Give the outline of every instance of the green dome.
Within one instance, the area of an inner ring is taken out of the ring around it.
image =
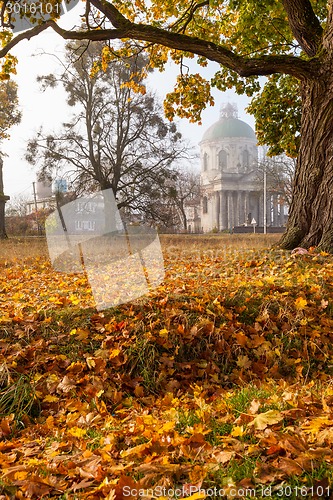
[[[255,132],[248,124],[243,121],[236,118],[222,118],[210,127],[208,129],[203,136],[202,141],[211,141],[222,138],[237,137],[247,138],[256,140]]]

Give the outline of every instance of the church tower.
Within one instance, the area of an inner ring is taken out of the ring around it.
[[[202,196],[201,211],[201,225],[204,232],[215,230],[232,230],[233,226],[248,225],[254,217],[258,225],[263,225],[263,192],[258,173],[258,152],[257,141],[254,130],[246,123],[239,119],[236,105],[228,103],[221,106],[220,117],[204,134],[200,143]]]

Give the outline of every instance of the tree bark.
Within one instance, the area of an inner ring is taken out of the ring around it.
[[[299,246],[306,248],[315,246],[324,251],[333,252],[333,107],[333,61],[328,65],[326,61],[316,81],[304,81],[302,85],[302,113],[301,140],[294,181],[292,199],[286,233],[282,236],[279,246],[285,249],[292,249]]]
[[[0,194],[0,239],[6,239],[7,237],[7,235],[5,227],[5,204],[9,197],[5,196],[4,196]]]
[[[0,158],[0,239],[6,239],[7,235],[5,227],[5,203],[10,199],[9,196],[5,196],[3,192],[4,189],[3,184],[3,161],[1,157]]]
[[[282,0],[286,12],[288,17],[289,26],[295,37],[306,54],[311,57],[315,56],[322,42],[323,29],[313,10],[310,0]]]

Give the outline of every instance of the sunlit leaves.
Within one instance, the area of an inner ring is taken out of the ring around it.
[[[300,83],[295,79],[290,76],[272,75],[265,84],[262,92],[255,97],[247,109],[256,118],[256,133],[260,144],[265,144],[269,146],[268,154],[272,156],[286,152],[289,156],[296,157],[300,141],[301,105],[301,96]]]
[[[214,76],[211,81],[211,85],[216,87],[223,92],[229,89],[234,88],[238,94],[245,94],[250,97],[259,92],[260,90],[260,85],[257,77],[240,78],[235,72],[225,69],[227,68],[221,68]]]
[[[18,108],[17,85],[14,81],[9,80],[0,82],[0,139],[8,138],[8,129],[14,125],[20,122],[21,114]]]
[[[210,92],[210,84],[199,74],[193,74],[189,75],[182,75],[177,78],[177,84],[173,92],[168,94],[164,103],[165,116],[171,121],[176,115],[182,118],[184,117],[188,118],[191,122],[196,121],[200,122],[202,112],[208,104],[212,106],[214,104],[214,100]]]
[[[148,54],[147,69],[155,68],[162,71],[169,59],[173,60],[179,67],[180,74],[174,91],[167,96],[165,106],[166,113],[169,119],[178,116],[200,122],[202,109],[213,102],[210,93],[210,84],[222,90],[234,87],[237,93],[245,93],[249,96],[255,96],[249,109],[254,115],[257,121],[257,134],[260,144],[268,144],[272,155],[280,154],[284,150],[289,156],[296,156],[299,144],[300,114],[300,92],[296,82],[282,77],[270,79],[261,94],[257,77],[242,78],[235,73],[244,74],[245,62],[253,62],[254,58],[260,75],[270,74],[274,68],[267,71],[259,66],[262,57],[267,62],[270,57],[289,55],[299,59],[306,58],[291,30],[284,3],[271,0],[222,1],[156,0],[151,1],[143,0],[115,0],[110,2],[120,13],[114,13],[115,19],[110,14],[110,20],[116,29],[120,25],[127,25],[138,31],[139,35],[125,32],[126,36],[121,36],[122,42],[110,40],[101,55],[101,60],[95,64],[92,73],[95,77],[100,68],[104,71],[113,58],[125,58],[143,51]],[[207,82],[200,76],[190,74],[195,71],[190,65],[188,76],[184,74],[187,62],[195,57],[199,66],[205,66],[209,57],[206,42],[221,46],[221,51],[231,51],[234,55],[216,73],[211,82]],[[87,36],[94,38],[92,31],[111,27],[108,22],[104,24],[105,18],[97,9],[92,9],[84,21],[89,28]],[[318,0],[310,3],[324,29],[327,13],[327,1]],[[15,59],[8,55],[3,64],[3,78],[7,78],[9,74],[15,70]],[[189,52],[184,44],[177,45],[178,35],[188,35],[196,46]],[[3,44],[7,44],[12,34],[5,29],[2,34]],[[153,44],[144,41],[149,30],[155,34]],[[241,65],[234,64],[238,55],[243,58]],[[47,5],[55,5],[59,0],[53,0]],[[290,72],[290,67],[277,70]],[[144,91],[143,86],[137,85],[139,91]],[[45,5],[47,0],[42,0],[41,5]],[[131,86],[136,87],[132,80]],[[176,50],[181,46],[183,50]]]
[[[299,49],[291,33],[287,17],[282,3],[246,0],[246,2],[212,2],[197,9],[186,2],[167,3],[153,2],[148,22],[155,23],[159,26],[217,43],[237,53],[250,58],[257,58],[262,55],[295,54]],[[291,156],[296,156],[299,147],[300,113],[300,95],[299,82],[289,77],[281,76],[272,76],[261,93],[257,77],[242,78],[235,72],[222,66],[209,83],[223,91],[234,87],[237,93],[255,96],[248,110],[255,116],[257,136],[260,144],[266,144],[270,146],[269,154],[276,155],[284,151]],[[165,103],[165,111],[168,118],[173,119],[176,115],[194,121],[200,121],[202,108],[212,103],[209,90],[209,84],[197,75],[181,75],[173,92],[167,95]],[[181,68],[184,54],[162,47],[151,46],[152,66],[162,70],[169,55]],[[326,2],[317,2],[314,7],[322,19],[326,12]],[[199,57],[197,62],[204,65],[206,61]]]

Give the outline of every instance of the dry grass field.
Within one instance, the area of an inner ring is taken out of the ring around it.
[[[234,498],[330,498],[332,490],[333,392],[333,257],[313,250],[308,254],[295,256],[273,247],[280,235],[161,235],[166,275],[162,284],[147,295],[126,304],[97,312],[86,275],[58,273],[50,265],[45,239],[16,239],[0,242],[0,349],[0,499],[104,499],[189,497],[193,500],[207,497]]]
[[[213,234],[209,235],[160,235],[161,244],[164,251],[171,247],[179,248],[186,252],[194,252],[202,250],[218,250],[226,248],[235,250],[244,249],[250,250],[255,249],[266,249],[278,242],[280,235],[276,234],[261,235],[255,234],[230,234],[222,234],[220,235]],[[16,258],[21,260],[31,257],[39,257],[48,258],[46,239],[41,237],[16,237],[1,241],[0,248],[0,260],[4,259],[11,260]]]

